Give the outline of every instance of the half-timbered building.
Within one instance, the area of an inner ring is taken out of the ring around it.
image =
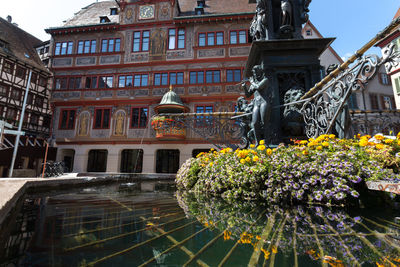
[[[29,91],[24,119],[23,128],[25,135],[21,140],[15,167],[18,169],[23,170],[31,176],[36,176],[40,171],[41,164],[45,155],[44,140],[48,138],[50,134],[51,122],[51,110],[49,101],[50,93],[48,86],[48,81],[51,74],[42,63],[34,47],[42,44],[42,41],[19,28],[12,22],[10,16],[7,20],[0,18],[0,120],[5,121],[18,129],[19,120],[20,120],[26,87],[29,86]],[[11,161],[13,150],[15,136],[11,135],[2,135],[0,145],[0,176],[7,176],[8,169]],[[55,155],[55,151],[51,149],[50,158],[52,153]],[[30,83],[28,83],[30,75]]]

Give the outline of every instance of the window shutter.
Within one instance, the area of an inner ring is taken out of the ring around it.
[[[395,79],[395,84],[396,92],[399,96],[400,92],[400,77],[399,77]]]
[[[379,97],[381,101],[381,108],[379,109],[384,110],[386,109],[385,104],[385,100],[383,95],[380,95]]]
[[[395,100],[394,96],[390,96],[392,106],[392,110],[396,110],[397,108],[396,107]]]

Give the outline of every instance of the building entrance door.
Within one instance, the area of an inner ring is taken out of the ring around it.
[[[159,150],[157,151],[156,162],[156,172],[159,173],[175,173],[178,171],[179,167],[179,158],[180,154],[179,150]]]

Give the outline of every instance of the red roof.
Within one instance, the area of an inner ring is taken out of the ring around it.
[[[400,8],[399,8],[394,17],[393,20],[399,17],[400,15]]]

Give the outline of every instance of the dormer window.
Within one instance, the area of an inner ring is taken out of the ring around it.
[[[116,8],[110,8],[110,15],[118,15],[118,9]]]
[[[106,16],[101,16],[100,19],[100,23],[106,23],[110,22],[110,19]]]
[[[306,35],[308,36],[312,36],[312,31],[310,30],[306,30]]]

